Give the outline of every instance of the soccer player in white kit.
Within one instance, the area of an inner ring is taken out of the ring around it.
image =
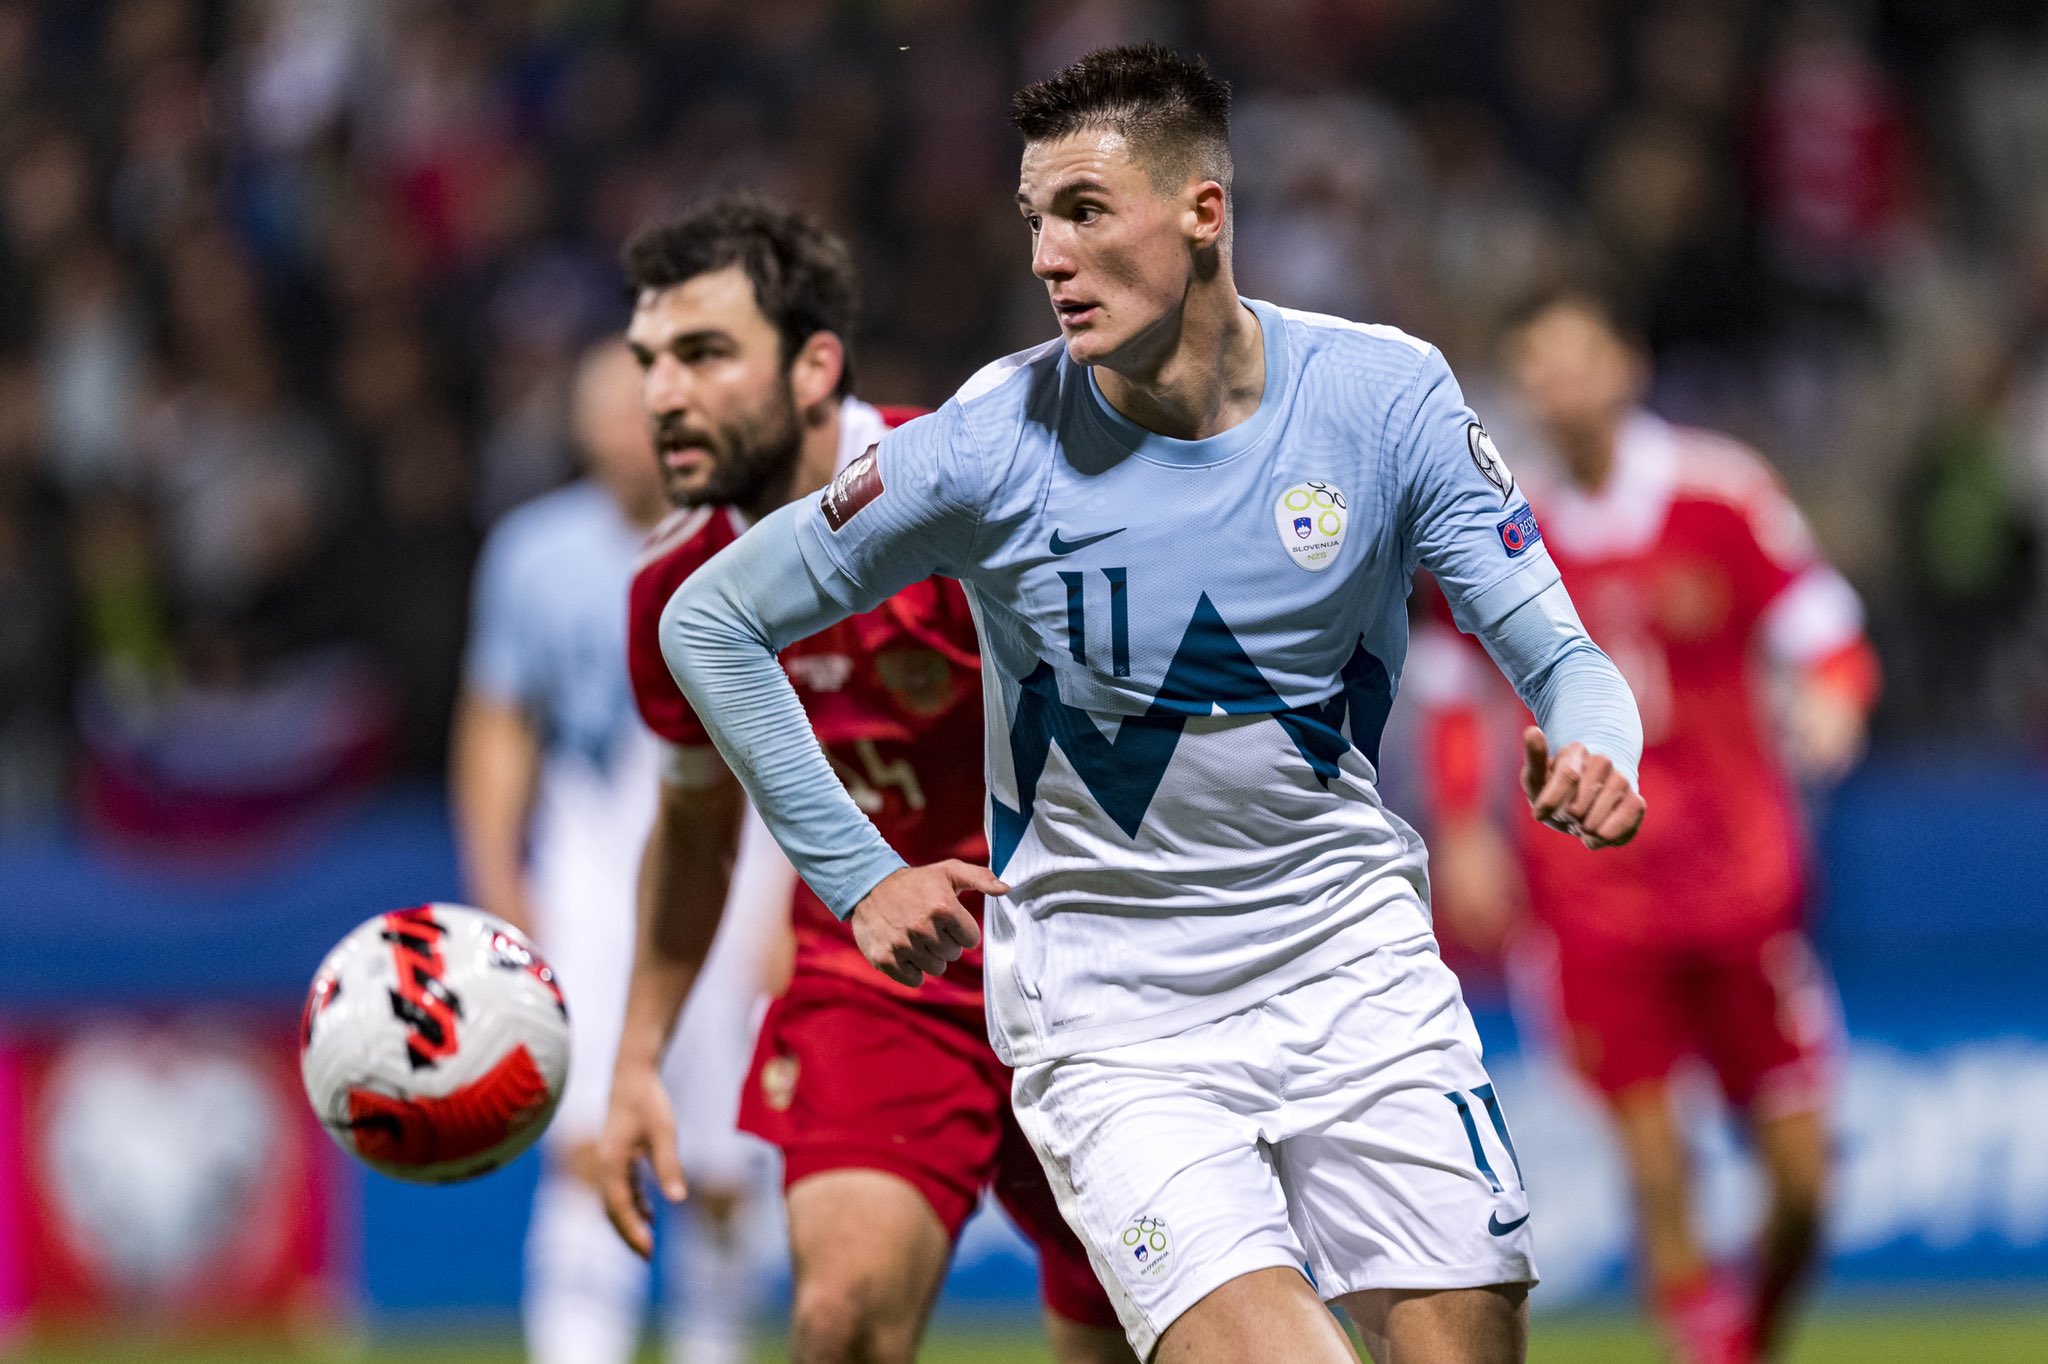
[[[530,931],[558,973],[570,1006],[573,1051],[565,1095],[545,1138],[545,1160],[529,1230],[523,1316],[533,1364],[622,1364],[633,1357],[650,1285],[647,1265],[612,1234],[591,1173],[623,1014],[635,932],[635,875],[659,785],[658,745],[634,711],[625,664],[626,590],[647,533],[667,510],[641,405],[638,367],[621,341],[593,347],[579,367],[573,394],[574,426],[592,475],[514,510],[493,530],[482,555],[451,764],[452,794],[466,878],[476,903]],[[669,1333],[675,1364],[725,1364],[745,1358],[765,1268],[746,1233],[751,1201],[765,1193],[769,1148],[734,1128],[766,958],[792,883],[789,867],[762,832],[743,845],[724,930],[678,1031],[665,1076],[680,1114],[679,1149],[698,1179],[698,1198],[671,1223],[666,1265],[676,1305]]]
[[[1240,299],[1230,274],[1228,90],[1200,65],[1151,46],[1100,51],[1016,98],[1026,143],[1017,198],[1062,336],[986,368],[935,414],[893,430],[821,494],[767,518],[679,590],[663,619],[666,660],[800,871],[884,973],[914,984],[976,940],[955,888],[987,892],[986,988],[992,1038],[1015,1070],[1015,1109],[1142,1358],[1348,1361],[1352,1350],[1323,1301],[1342,1305],[1377,1360],[1519,1360],[1534,1269],[1522,1172],[1470,1018],[1431,933],[1422,842],[1375,792],[1379,736],[1405,656],[1407,584],[1426,565],[1540,720],[1525,736],[1524,781],[1534,815],[1597,848],[1629,840],[1644,814],[1633,784],[1641,730],[1625,683],[1580,627],[1527,506],[1436,350],[1400,332]],[[984,650],[991,866],[904,867],[829,777],[772,651],[936,570],[966,585]]]

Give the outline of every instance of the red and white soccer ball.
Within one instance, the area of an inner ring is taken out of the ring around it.
[[[538,1138],[555,1111],[567,1077],[570,1037],[566,1004],[553,972],[523,935],[502,920],[471,907],[436,903],[382,914],[356,927],[327,955],[316,973],[303,1011],[300,1035],[302,1080],[322,1124],[341,1146],[381,1173],[412,1182],[447,1184],[505,1165]]]

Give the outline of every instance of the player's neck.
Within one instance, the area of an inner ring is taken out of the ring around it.
[[[1619,424],[1610,424],[1560,441],[1567,469],[1573,483],[1584,492],[1597,493],[1607,482],[1614,468],[1619,438]]]
[[[822,404],[812,413],[803,416],[798,456],[785,483],[766,490],[757,505],[739,508],[750,522],[758,520],[783,506],[818,492],[830,482],[836,472],[842,432],[841,403],[835,399]]]
[[[1164,320],[1158,360],[1117,367],[1097,366],[1093,372],[1104,398],[1122,415],[1150,431],[1176,439],[1201,440],[1222,433],[1250,418],[1261,404],[1267,379],[1262,329],[1258,318],[1239,298],[1227,272],[1193,289],[1179,312]]]

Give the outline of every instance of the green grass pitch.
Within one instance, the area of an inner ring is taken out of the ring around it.
[[[1958,1305],[1952,1308],[1872,1309],[1851,1314],[1835,1308],[1815,1315],[1802,1332],[1786,1364],[1921,1364],[1930,1359],[1962,1364],[2039,1364],[2048,1358],[2048,1311],[2005,1306]],[[36,1346],[11,1355],[0,1345],[0,1358],[15,1364],[523,1364],[516,1341],[506,1335],[451,1336],[423,1332],[408,1337],[384,1336],[343,1344],[291,1347],[271,1340],[170,1348],[139,1342],[111,1346],[105,1342]],[[1649,1336],[1634,1322],[1618,1318],[1538,1319],[1532,1334],[1530,1364],[1657,1364],[1661,1357]],[[919,1358],[927,1364],[1048,1364],[1050,1357],[1037,1333],[1008,1319],[1000,1327],[980,1332],[955,1320],[936,1330]],[[763,1363],[785,1357],[776,1344],[764,1344],[755,1357]],[[655,1352],[642,1353],[644,1364],[658,1364]]]

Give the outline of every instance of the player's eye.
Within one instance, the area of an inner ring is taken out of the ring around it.
[[[1086,224],[1094,221],[1100,217],[1102,212],[1099,206],[1084,204],[1078,206],[1074,211],[1072,217],[1077,224]]]
[[[1042,220],[1039,215],[1027,213],[1024,217],[1028,228],[1035,237],[1041,229]]]

